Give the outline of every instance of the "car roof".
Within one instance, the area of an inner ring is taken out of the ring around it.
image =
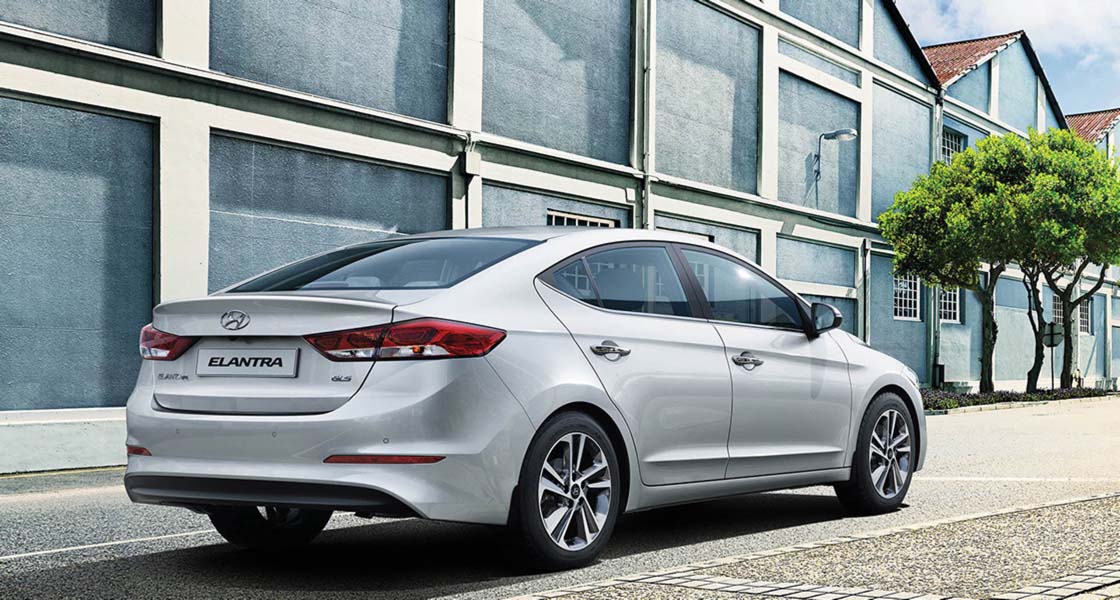
[[[613,241],[644,240],[660,240],[707,244],[696,236],[672,231],[636,228],[534,226],[536,227],[493,227],[436,231],[406,236],[410,238],[451,237],[497,237],[541,241],[558,238],[576,238],[605,243]]]

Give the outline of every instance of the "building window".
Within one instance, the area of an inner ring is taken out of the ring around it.
[[[954,155],[964,150],[967,145],[967,136],[947,128],[943,130],[942,141],[941,158],[946,164],[950,163]]]
[[[1052,311],[1052,322],[1057,325],[1064,325],[1064,316],[1062,298],[1053,294],[1051,307]]]
[[[920,282],[916,276],[907,276],[895,274],[894,278],[893,307],[894,319],[919,321]]]
[[[1079,329],[1080,333],[1092,335],[1092,298],[1088,298],[1079,305]]]
[[[617,220],[561,212],[559,211],[547,210],[546,215],[546,222],[548,226],[583,227],[617,227],[619,224]]]
[[[959,288],[941,289],[939,308],[940,320],[944,322],[961,323],[960,312],[960,292]]]

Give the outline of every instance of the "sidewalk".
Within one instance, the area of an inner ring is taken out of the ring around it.
[[[722,558],[652,573],[639,574],[522,597],[527,598],[569,598],[574,600],[683,598],[693,599],[882,600],[941,600],[949,598],[994,598],[1000,600],[1102,600],[1120,597],[1120,493],[1088,499],[938,521],[926,524],[838,538],[735,557]]]

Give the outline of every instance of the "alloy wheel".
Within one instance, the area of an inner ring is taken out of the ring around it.
[[[556,545],[568,551],[578,551],[590,545],[599,535],[608,517],[611,506],[611,475],[606,456],[599,444],[587,434],[575,432],[565,435],[555,443],[546,456],[539,476],[538,495],[539,514],[546,532]]]
[[[899,411],[891,409],[881,414],[877,420],[870,436],[869,469],[874,486],[878,494],[885,499],[894,498],[903,490],[909,477],[911,468],[911,439],[906,421]]]

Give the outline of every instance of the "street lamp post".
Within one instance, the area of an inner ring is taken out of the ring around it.
[[[819,182],[822,176],[821,165],[822,167],[822,146],[824,140],[834,140],[842,142],[854,140],[858,137],[858,130],[851,128],[845,128],[823,133],[818,136],[818,146],[816,154],[814,156],[814,188],[815,192],[816,208],[819,208]]]

